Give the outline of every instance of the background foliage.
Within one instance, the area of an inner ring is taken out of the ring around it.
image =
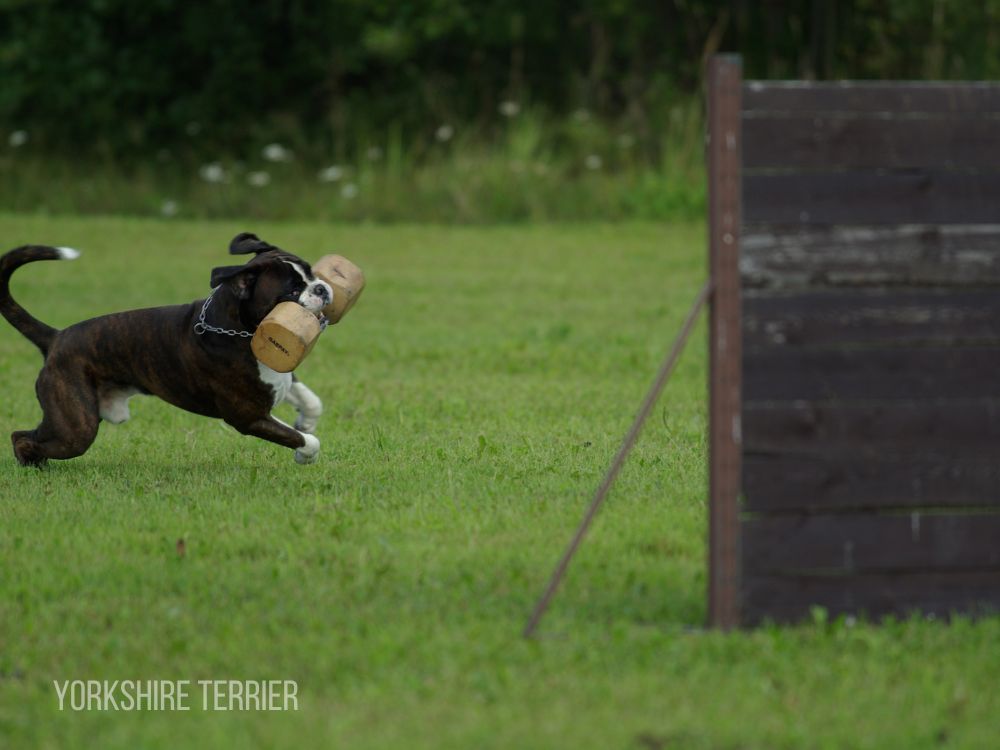
[[[173,0],[7,0],[0,35],[0,118],[32,132],[53,148],[141,149],[181,144],[196,136],[215,147],[239,150],[257,139],[283,137],[348,149],[356,132],[400,127],[407,140],[429,139],[441,123],[471,123],[488,130],[504,100],[559,116],[580,110],[623,122],[651,146],[660,114],[676,99],[697,93],[703,56],[717,49],[740,50],[750,77],[886,77],[979,78],[1000,76],[1000,2],[950,3],[940,0],[882,0],[770,2],[691,0],[549,0],[293,0],[177,2]]]
[[[206,217],[260,210],[268,217],[396,219],[400,211],[371,200],[373,180],[414,208],[403,216],[471,220],[565,218],[558,187],[601,173],[627,176],[618,182],[591,181],[572,217],[661,217],[700,213],[700,78],[706,56],[720,49],[743,53],[748,78],[1000,78],[1000,0],[966,4],[941,0],[769,0],[262,0],[258,2],[143,0],[0,0],[0,136],[9,141],[0,168],[22,185],[37,173],[52,174],[54,159],[110,179],[112,202],[97,202],[99,211],[156,212],[163,202]],[[248,197],[253,191],[203,199],[195,188],[204,165],[221,165],[220,182],[314,184],[324,167],[351,184],[344,206],[328,200],[318,212],[300,188],[284,204]],[[72,173],[60,187],[63,202],[76,211],[93,211],[92,186]],[[261,151],[274,142],[283,145],[301,168],[262,174]],[[46,210],[51,200],[36,199],[30,189],[0,197],[0,209]],[[523,172],[539,177],[543,199],[524,199]],[[490,174],[482,191],[465,183],[459,161],[467,172]],[[150,167],[157,175],[139,191],[142,207],[125,186],[147,181]],[[439,194],[458,180],[461,198]],[[474,198],[479,194],[512,193],[501,201]],[[420,183],[429,167],[432,190]],[[362,185],[365,170],[376,176]],[[671,192],[666,201],[649,197]]]

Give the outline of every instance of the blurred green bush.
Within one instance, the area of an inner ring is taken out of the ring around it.
[[[749,77],[803,77],[986,78],[1000,76],[1000,0],[956,4],[938,0],[796,0],[762,3],[737,0],[421,0],[141,0],[0,0],[0,121],[4,138],[21,131],[46,153],[147,154],[164,149],[235,156],[273,141],[328,157],[347,158],[389,138],[392,128],[404,149],[434,142],[441,128],[474,129],[485,140],[495,135],[512,111],[530,109],[547,118],[591,117],[614,123],[647,159],[656,161],[672,107],[697,95],[704,56],[721,48],[743,52]]]

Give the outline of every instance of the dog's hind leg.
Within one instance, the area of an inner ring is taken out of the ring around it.
[[[43,412],[43,420],[35,430],[14,432],[11,436],[14,454],[20,464],[38,466],[44,464],[47,459],[69,459],[83,454],[93,442],[98,432],[99,420],[97,395],[92,387],[81,379],[70,380],[53,378],[43,369],[36,384],[36,389]]]

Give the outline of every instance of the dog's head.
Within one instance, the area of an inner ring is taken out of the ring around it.
[[[333,300],[333,291],[326,282],[314,277],[309,263],[294,255],[261,240],[253,234],[241,233],[232,240],[229,250],[231,254],[246,254],[255,253],[255,257],[242,266],[224,266],[213,269],[210,283],[213,288],[222,286],[238,300],[244,324],[255,326],[280,302],[294,301],[318,316],[321,310]]]

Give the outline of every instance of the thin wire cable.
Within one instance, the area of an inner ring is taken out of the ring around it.
[[[523,633],[524,638],[532,638],[565,574],[569,564],[608,493],[669,377],[682,351],[699,313],[711,292],[711,281],[706,281],[697,296],[669,352],[663,362],[654,382],[647,393],[644,401],[608,470],[573,538],[564,552],[549,581],[547,588],[538,601]]]

